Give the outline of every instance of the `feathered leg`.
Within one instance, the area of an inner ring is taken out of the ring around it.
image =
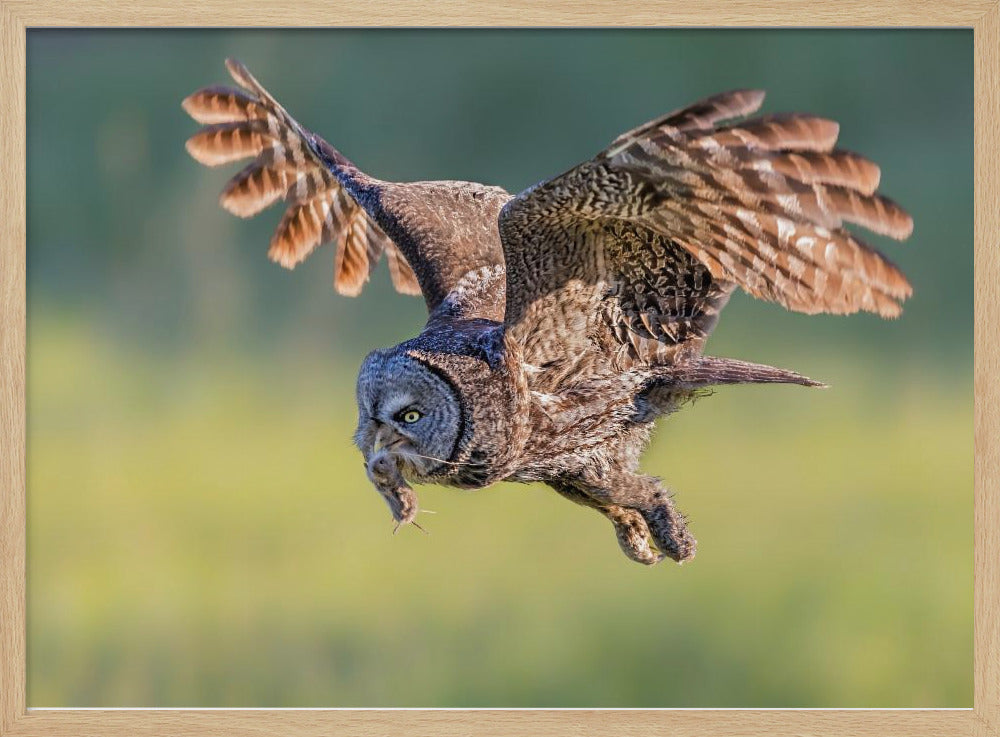
[[[696,541],[687,528],[685,517],[675,506],[668,492],[657,478],[628,473],[622,473],[606,478],[589,478],[574,485],[600,506],[615,506],[639,513],[645,522],[656,547],[666,556],[680,563],[690,560],[696,554]]]
[[[631,560],[647,565],[654,565],[664,557],[650,546],[651,533],[646,521],[638,511],[615,505],[607,505],[599,503],[585,492],[569,484],[549,482],[550,486],[565,498],[576,503],[595,509],[612,522],[615,528],[617,539],[622,550]]]

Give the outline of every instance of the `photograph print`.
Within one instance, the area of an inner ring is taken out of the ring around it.
[[[29,702],[31,706],[664,707],[964,707],[972,697],[972,34],[964,31],[412,30],[181,31],[41,30],[28,32],[28,368]]]

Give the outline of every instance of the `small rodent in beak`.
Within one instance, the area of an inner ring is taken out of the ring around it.
[[[397,530],[400,525],[412,523],[418,511],[417,497],[413,489],[407,484],[400,471],[397,460],[391,452],[381,451],[372,456],[366,466],[369,478],[389,507],[393,517],[397,523]]]

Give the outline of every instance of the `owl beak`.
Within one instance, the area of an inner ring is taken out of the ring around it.
[[[373,453],[377,454],[383,450],[392,448],[391,447],[402,439],[392,428],[386,425],[380,425],[376,431],[373,448]]]

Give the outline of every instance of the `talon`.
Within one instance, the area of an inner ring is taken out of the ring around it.
[[[631,509],[616,507],[609,507],[604,511],[614,525],[620,547],[627,557],[636,562],[646,565],[655,565],[665,557],[652,548],[649,543],[650,531],[646,521],[641,514]]]
[[[683,515],[676,511],[671,504],[663,504],[648,510],[642,510],[641,514],[647,524],[653,540],[660,552],[678,563],[682,563],[692,559],[696,555],[697,541],[688,530]]]

